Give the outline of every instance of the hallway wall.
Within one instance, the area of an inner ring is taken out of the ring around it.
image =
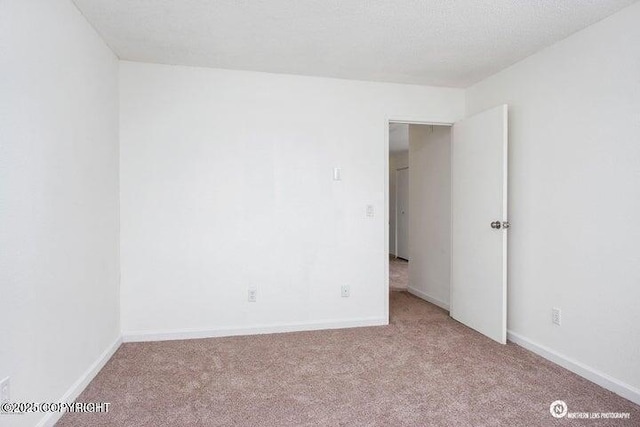
[[[410,200],[409,230],[410,238],[409,243],[411,258],[409,265],[409,291],[448,310],[449,305],[451,249],[451,190],[450,186],[451,162],[450,148],[451,138],[451,126],[409,125],[409,165],[410,177],[409,196]]]

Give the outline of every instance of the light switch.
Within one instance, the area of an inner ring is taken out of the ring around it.
[[[336,181],[341,181],[341,169],[339,168],[334,168],[333,171],[333,180]]]
[[[366,208],[366,216],[369,217],[373,217],[375,216],[375,212],[374,207],[373,205],[367,205]]]

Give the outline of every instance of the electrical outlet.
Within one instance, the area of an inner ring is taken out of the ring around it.
[[[341,288],[341,296],[344,297],[349,297],[350,295],[350,289],[349,285],[343,285]]]
[[[561,310],[558,308],[552,308],[552,323],[559,326],[561,325]]]
[[[257,300],[257,286],[253,285],[250,285],[248,291],[248,302],[256,302]]]
[[[0,381],[0,404],[8,403],[10,400],[10,379],[11,378],[7,377]]]

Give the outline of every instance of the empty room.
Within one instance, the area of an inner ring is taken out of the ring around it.
[[[629,0],[454,0],[0,0],[0,427],[60,426],[640,426],[640,2]]]

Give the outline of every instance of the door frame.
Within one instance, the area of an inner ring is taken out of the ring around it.
[[[383,296],[385,313],[384,316],[388,325],[389,319],[389,304],[390,300],[389,291],[389,225],[390,220],[389,211],[390,204],[389,173],[389,125],[392,123],[424,125],[443,126],[453,127],[454,122],[443,122],[426,118],[405,117],[395,116],[389,116],[385,119],[384,132],[385,130],[384,141],[384,167],[385,171],[384,176],[384,242],[384,258],[383,262],[384,268],[384,282]]]

